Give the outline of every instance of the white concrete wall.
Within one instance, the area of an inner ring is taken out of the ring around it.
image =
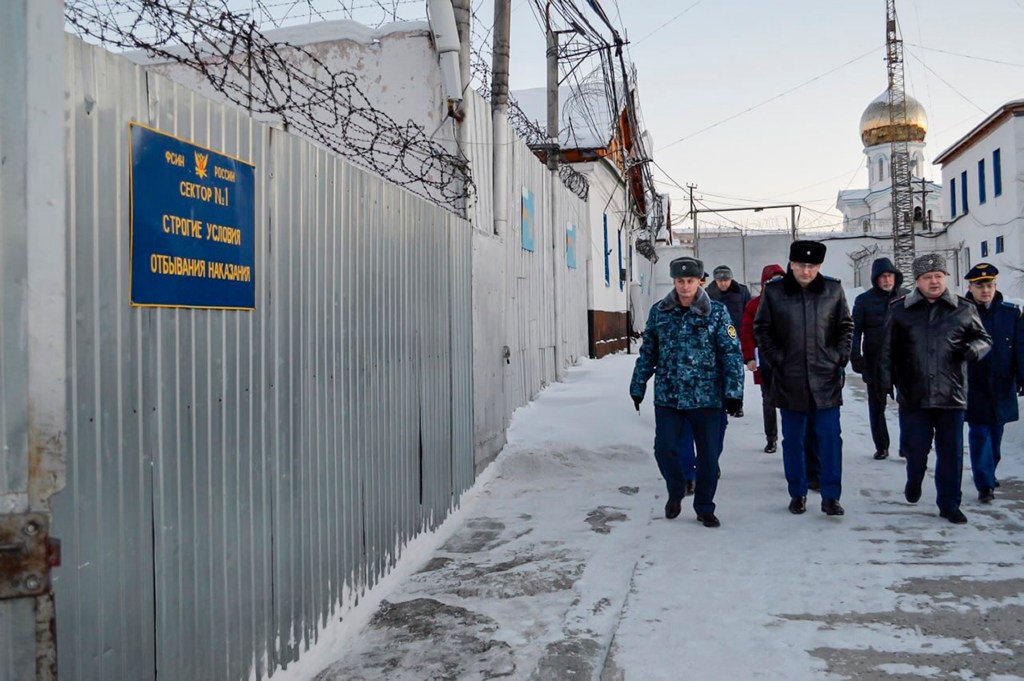
[[[1024,212],[1024,117],[1011,117],[942,167],[942,177],[947,196],[945,201],[947,214],[949,210],[950,181],[956,179],[957,216],[949,223],[950,237],[963,242],[969,250],[970,265],[983,261],[990,262],[1000,268],[999,288],[1009,297],[1024,297],[1024,276],[1011,268],[1024,266],[1024,240],[1021,236]],[[1002,195],[995,197],[992,161],[992,153],[997,148],[1001,150]],[[986,188],[986,202],[980,205],[978,193],[978,160],[985,158]],[[961,176],[965,170],[968,176],[968,212],[964,214],[961,196]],[[1001,235],[1004,240],[1004,251],[996,254],[996,241]],[[988,256],[982,256],[982,241],[987,242]]]
[[[717,265],[727,265],[733,269],[735,279],[749,286],[754,296],[759,291],[761,270],[768,264],[777,264],[786,269],[792,237],[788,232],[748,234],[743,239],[737,231],[718,235],[701,235],[699,242],[699,256],[710,274]],[[877,257],[892,257],[892,240],[888,235],[851,235],[840,232],[800,233],[798,238],[823,241],[827,248],[822,273],[840,280],[845,288],[869,285],[870,264]],[[937,251],[943,253],[950,261],[950,271],[954,278],[963,277],[963,266],[955,261],[955,252],[961,246],[955,235],[941,232],[932,238],[917,237],[917,253]],[[660,259],[655,268],[655,301],[666,294],[672,286],[668,265],[673,258],[691,254],[689,247],[678,246],[668,247],[662,246],[659,250]],[[866,252],[866,257],[856,261],[850,256]],[[860,276],[854,266],[859,262]]]
[[[272,42],[296,46],[303,50],[281,47],[282,56],[292,68],[310,74],[322,72],[310,54],[335,73],[352,73],[355,77],[358,90],[342,88],[342,93],[353,98],[353,105],[358,107],[365,101],[367,110],[353,112],[349,121],[336,121],[334,113],[326,107],[319,107],[315,113],[316,125],[337,129],[327,134],[340,133],[343,125],[353,123],[344,133],[370,145],[375,139],[362,133],[362,127],[373,132],[378,112],[385,114],[400,126],[411,125],[421,128],[432,140],[442,145],[448,153],[457,153],[454,124],[448,117],[446,99],[442,93],[439,63],[426,22],[395,23],[375,31],[350,21],[331,21],[322,23],[265,31],[264,36]],[[129,58],[217,102],[224,102],[228,99],[200,73],[176,62],[155,61],[141,53],[129,53]],[[282,125],[280,115],[250,111],[256,120],[273,125]],[[229,70],[228,81],[245,87],[243,63],[237,73]],[[384,178],[401,182],[399,173],[382,172]],[[300,130],[290,130],[317,143],[322,142]],[[429,192],[409,186],[416,193],[430,196]],[[299,97],[308,94],[297,88]]]
[[[630,229],[630,224],[624,221],[626,213],[626,201],[625,186],[617,174],[617,169],[608,161],[593,162],[575,167],[587,177],[590,183],[589,206],[591,237],[589,243],[579,242],[578,258],[586,248],[587,268],[590,285],[588,308],[592,310],[615,312],[623,312],[628,309],[629,283],[634,279],[637,259],[644,259],[633,251],[634,268],[630,266],[630,247],[635,238]],[[609,278],[605,280],[604,239],[604,223],[607,217]],[[620,285],[619,258],[621,252],[622,268],[627,269],[627,280]]]
[[[508,174],[506,224],[504,233],[494,233],[494,150],[492,139],[493,122],[489,105],[473,91],[466,97],[466,148],[478,190],[468,210],[473,232],[474,434],[478,469],[490,462],[502,448],[512,411],[528,402],[544,386],[556,380],[562,369],[555,366],[554,347],[560,342],[563,361],[569,365],[587,354],[587,308],[589,281],[585,260],[592,237],[588,205],[555,180],[557,219],[551,220],[552,175],[521,140],[508,130]],[[535,206],[535,246],[532,253],[521,248],[521,193],[524,186],[533,191]],[[565,257],[565,230],[570,222],[577,227],[577,269],[568,269]],[[560,276],[556,301],[554,276]]]

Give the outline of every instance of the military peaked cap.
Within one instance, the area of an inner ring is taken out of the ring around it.
[[[977,264],[969,270],[965,276],[965,280],[971,283],[975,283],[994,280],[1000,271],[992,264],[982,262]]]

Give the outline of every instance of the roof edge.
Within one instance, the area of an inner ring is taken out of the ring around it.
[[[1017,113],[1024,113],[1024,98],[1007,102],[987,117],[980,123],[946,149],[937,155],[934,160],[933,164],[942,164],[955,158],[971,143],[981,137],[1002,121],[1003,118],[1011,116]]]

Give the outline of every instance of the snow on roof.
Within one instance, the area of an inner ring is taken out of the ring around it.
[[[560,145],[564,148],[577,149],[589,149],[606,147],[612,139],[612,134],[617,116],[612,113],[604,85],[600,82],[590,83],[584,82],[580,88],[565,86],[559,88]],[[547,113],[547,88],[542,87],[515,91],[511,93],[528,119],[536,121],[541,129],[546,129]]]
[[[333,20],[267,30],[262,32],[267,39],[276,42],[286,42],[295,46],[337,41],[348,41],[371,44],[389,35],[396,33],[404,33],[429,32],[429,24],[425,21],[408,21],[394,22],[375,29],[352,20]]]
[[[424,21],[410,21],[394,22],[378,28],[371,28],[355,21],[347,20],[333,20],[292,26],[261,31],[262,36],[272,43],[286,43],[297,47],[322,43],[346,41],[367,45],[371,45],[393,34],[429,34],[429,24]],[[160,64],[168,61],[167,57],[148,54],[144,51],[130,51],[123,55],[138,65]],[[171,54],[186,55],[192,53],[188,48],[171,46],[164,49]],[[209,51],[207,43],[201,43],[204,52]]]

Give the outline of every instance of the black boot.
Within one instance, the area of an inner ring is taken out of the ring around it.
[[[994,492],[993,488],[986,487],[981,490],[979,494],[979,501],[983,503],[988,503],[992,502],[995,498]]]
[[[777,450],[776,440],[772,439],[768,439],[763,451],[766,453],[775,453]]]
[[[806,497],[792,497],[788,509],[791,514],[803,514],[806,510]]]
[[[822,501],[821,508],[824,513],[829,516],[842,516],[845,512],[837,499],[824,499]]]
[[[667,519],[673,519],[679,516],[681,509],[681,499],[674,499],[670,497],[665,506],[665,515]]]
[[[882,460],[887,459],[889,455],[887,450],[883,449],[875,451],[873,458],[876,460]]]
[[[685,483],[684,496],[692,496],[695,492],[695,480],[686,480]]]
[[[697,520],[702,523],[705,527],[712,528],[716,528],[720,526],[720,522],[713,512],[701,513],[697,514]]]
[[[921,485],[912,483],[908,481],[905,486],[905,498],[908,503],[915,504],[920,500],[922,492]]]
[[[966,517],[959,508],[948,511],[940,511],[940,516],[945,519],[954,524],[964,524],[968,522]]]

